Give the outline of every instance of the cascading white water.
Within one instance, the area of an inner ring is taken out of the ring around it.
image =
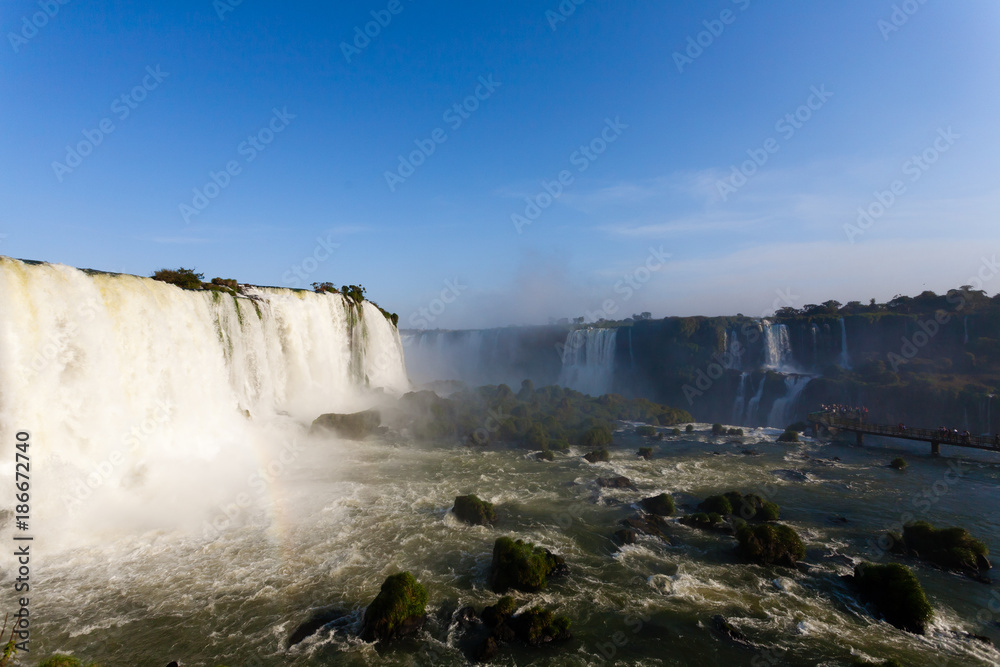
[[[763,396],[764,386],[768,375],[764,373],[761,378],[760,382],[754,395],[747,403],[746,414],[746,424],[752,426],[759,410],[759,405]]]
[[[746,372],[740,373],[740,382],[733,407],[732,416],[732,424],[741,424],[745,407],[746,397],[746,390],[749,380],[750,373]]]
[[[568,335],[562,354],[562,368],[559,379],[559,384],[593,396],[600,396],[611,391],[614,374],[615,348],[617,329],[611,328],[589,328],[571,331]]]
[[[838,363],[839,366],[844,369],[850,369],[851,367],[847,338],[846,325],[844,318],[840,317],[839,320],[841,335],[841,350]]]
[[[160,526],[159,518],[174,526],[188,507],[228,499],[227,480],[246,480],[258,467],[257,457],[275,442],[286,446],[301,435],[319,413],[364,408],[361,389],[366,383],[399,393],[408,389],[401,344],[395,327],[369,302],[354,308],[340,295],[267,288],[248,288],[246,298],[211,291],[189,291],[138,276],[91,273],[60,265],[33,264],[0,257],[0,437],[12,442],[15,431],[30,431],[36,495],[49,518],[79,512],[90,519],[81,529]]]
[[[790,422],[799,398],[812,377],[801,375],[789,375],[785,379],[786,392],[784,396],[775,400],[767,420],[767,425],[780,428],[787,426]]]
[[[763,319],[762,324],[764,335],[764,366],[769,369],[782,370],[791,368],[793,359],[790,338],[787,326],[783,324],[775,324]]]
[[[740,342],[739,337],[739,333],[737,329],[731,330],[724,330],[724,360],[725,368],[738,370],[743,368],[743,364],[742,356],[743,354],[743,347]]]

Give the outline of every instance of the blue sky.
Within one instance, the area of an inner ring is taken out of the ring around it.
[[[690,2],[517,1],[469,3],[410,0],[338,3],[186,0],[141,3],[8,0],[0,19],[6,42],[0,49],[1,119],[0,254],[147,275],[157,268],[182,266],[258,284],[301,286],[313,281],[363,284],[381,305],[400,314],[401,325],[451,328],[544,322],[551,316],[761,314],[783,305],[876,298],[967,284],[977,275],[990,295],[1000,291],[991,261],[1000,246],[997,124],[1000,6],[986,0],[760,2],[756,0]],[[412,173],[399,163],[424,146]],[[858,207],[880,214],[858,227]],[[752,157],[745,183],[732,172]]]

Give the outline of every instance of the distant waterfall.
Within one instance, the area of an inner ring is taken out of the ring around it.
[[[839,318],[840,329],[841,333],[841,350],[838,365],[842,368],[847,369],[851,369],[850,359],[848,349],[846,326],[844,318]]]
[[[767,425],[775,427],[785,427],[790,423],[798,400],[806,386],[812,378],[808,376],[790,375],[785,378],[786,392],[783,397],[775,400],[768,418]]]
[[[755,419],[759,410],[759,405],[763,395],[764,387],[768,375],[764,373],[761,378],[760,382],[754,396],[748,401],[746,412],[746,421],[747,425],[751,425]]]
[[[610,392],[614,375],[614,363],[617,328],[589,328],[571,331],[567,337],[562,356],[562,370],[559,377],[559,384],[593,396],[599,396]]]
[[[742,369],[743,365],[742,355],[743,353],[743,347],[740,342],[738,330],[734,329],[732,331],[728,330],[724,330],[724,356],[723,360],[726,369],[733,369],[737,370]]]
[[[732,413],[732,424],[740,424],[744,413],[746,398],[746,391],[750,375],[747,371],[740,374],[740,382],[734,403]]]
[[[814,322],[810,326],[812,345],[813,366],[816,367],[819,365],[818,354],[818,342],[819,328]]]
[[[764,366],[769,369],[780,370],[789,368],[793,359],[790,338],[787,326],[783,324],[774,324],[764,319],[762,323],[764,335]]]

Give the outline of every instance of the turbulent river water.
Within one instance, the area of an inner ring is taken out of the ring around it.
[[[507,647],[495,664],[584,665],[844,665],[854,657],[898,658],[904,665],[1000,665],[1000,652],[961,633],[985,634],[999,641],[1000,589],[914,563],[936,611],[928,636],[913,636],[869,617],[840,578],[857,558],[880,557],[870,539],[910,514],[939,524],[962,525],[998,551],[1000,461],[989,457],[932,459],[919,449],[823,445],[809,441],[796,445],[771,444],[777,431],[760,428],[746,438],[760,455],[741,454],[745,446],[714,441],[701,424],[695,434],[657,442],[653,460],[638,459],[629,436],[613,451],[611,463],[587,464],[576,450],[549,463],[535,461],[527,452],[413,444],[393,433],[358,444],[304,437],[293,450],[273,447],[267,497],[242,508],[222,505],[195,529],[118,536],[64,550],[42,544],[34,606],[36,643],[31,652],[69,651],[112,665],[159,665],[175,658],[188,665],[465,665],[450,618],[457,606],[490,604],[498,598],[485,585],[493,541],[500,535],[521,536],[565,556],[571,573],[553,581],[547,591],[520,599],[543,604],[573,619],[573,640],[536,649]],[[769,496],[808,544],[807,571],[740,564],[733,554],[734,539],[674,525],[672,546],[652,537],[620,549],[609,539],[618,521],[636,512],[632,502],[661,491],[673,493],[682,511],[706,495],[732,489]],[[355,638],[362,611],[387,575],[407,569],[428,587],[430,620],[419,637],[382,648]],[[354,612],[350,624],[286,650],[285,639],[311,608],[331,605]],[[493,529],[457,523],[448,511],[456,494],[473,492],[497,504],[500,519]],[[752,643],[743,647],[715,633],[710,619],[723,613]],[[631,477],[640,491],[597,489],[595,478],[615,473]],[[911,464],[904,473],[889,469],[885,463],[902,451]]]

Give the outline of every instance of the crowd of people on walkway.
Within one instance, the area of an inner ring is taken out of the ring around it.
[[[842,404],[826,404],[821,406],[824,412],[832,413],[839,417],[849,419],[859,420],[863,421],[867,420],[868,414],[868,408],[860,406],[850,406]]]

